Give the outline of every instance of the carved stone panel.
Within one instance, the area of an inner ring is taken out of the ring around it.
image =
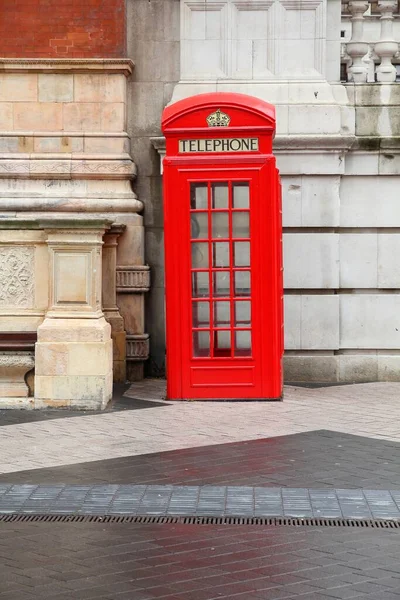
[[[0,308],[32,308],[34,305],[34,282],[33,278],[34,264],[34,248],[23,246],[0,247],[0,248]]]

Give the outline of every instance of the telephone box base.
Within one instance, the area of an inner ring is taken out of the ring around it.
[[[167,397],[165,401],[169,401],[196,402],[242,402],[246,403],[257,402],[278,402],[283,401],[283,395],[279,397],[257,398],[173,398]]]

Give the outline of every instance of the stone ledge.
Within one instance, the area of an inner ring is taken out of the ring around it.
[[[135,64],[131,59],[60,59],[42,58],[30,59],[24,58],[20,59],[10,58],[0,58],[0,73],[24,73],[28,72],[32,73],[68,73],[72,72],[81,73],[91,73],[95,72],[106,73],[121,73],[127,76],[132,74]]]
[[[11,213],[15,219],[16,223],[15,229],[19,229],[17,217],[17,212],[23,212],[24,216],[30,212],[75,213],[132,213],[130,214],[139,213],[143,208],[143,203],[137,199],[132,192],[132,196],[128,198],[124,198],[105,196],[96,198],[74,197],[25,197],[0,197],[0,219],[3,219],[6,213]]]
[[[134,335],[126,335],[127,350],[126,361],[144,361],[148,359],[149,355],[149,334],[138,334]]]
[[[146,266],[117,266],[116,273],[116,284],[118,293],[140,293],[149,291],[150,285],[150,267]]]

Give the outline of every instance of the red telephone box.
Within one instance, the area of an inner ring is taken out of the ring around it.
[[[187,399],[213,400],[218,399],[282,399],[283,320],[281,195],[279,176],[272,153],[272,142],[275,130],[275,111],[273,106],[253,97],[232,93],[210,93],[188,98],[167,107],[163,113],[162,128],[166,138],[166,155],[164,162],[165,260],[167,348],[167,397],[172,400]]]

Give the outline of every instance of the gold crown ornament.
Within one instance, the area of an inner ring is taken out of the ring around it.
[[[217,109],[217,110],[209,115],[206,119],[209,127],[227,127],[229,124],[231,119],[230,118],[227,114],[223,112],[219,109]]]

